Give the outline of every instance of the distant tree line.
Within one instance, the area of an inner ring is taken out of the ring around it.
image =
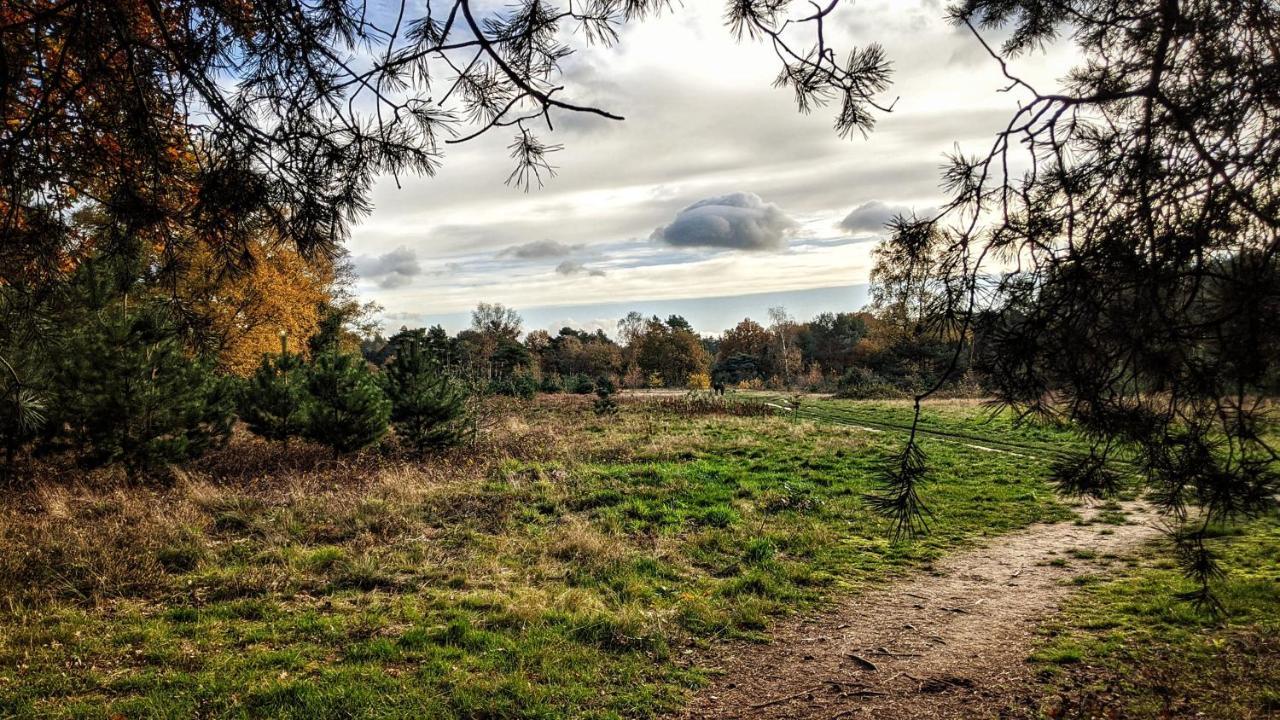
[[[934,334],[918,331],[898,306],[884,302],[858,312],[825,312],[804,323],[795,320],[781,307],[771,309],[767,326],[748,317],[719,335],[700,335],[684,317],[675,314],[664,319],[632,312],[618,322],[613,337],[600,328],[590,332],[565,326],[555,334],[539,329],[525,333],[518,313],[501,305],[481,304],[473,314],[471,327],[451,336],[439,325],[429,328],[403,328],[389,338],[377,334],[362,341],[364,355],[371,364],[383,367],[409,345],[423,348],[441,368],[491,392],[527,396],[537,392],[591,394],[602,384],[630,389],[653,388],[708,389],[713,385],[739,389],[788,389],[835,392],[857,397],[887,397],[910,394],[937,382],[949,362],[952,345]]]

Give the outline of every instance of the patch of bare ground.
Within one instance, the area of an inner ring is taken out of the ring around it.
[[[1160,534],[1158,516],[1140,503],[1123,504],[1127,524],[1041,524],[939,562],[931,570],[880,589],[844,599],[820,615],[795,620],[777,628],[768,644],[734,644],[704,662],[717,674],[711,685],[698,693],[681,717],[691,720],[718,718],[820,718],[824,720],[847,718],[988,718],[1016,716],[1020,699],[1024,698],[1034,669],[1026,662],[1038,624],[1072,593],[1077,575],[1102,572],[1100,565]],[[1086,519],[1101,513],[1101,507],[1083,508]]]

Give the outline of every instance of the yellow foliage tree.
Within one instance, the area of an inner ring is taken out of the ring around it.
[[[290,351],[306,352],[306,339],[317,331],[320,305],[330,298],[334,275],[332,264],[321,260],[308,260],[289,248],[256,241],[249,246],[250,260],[241,270],[230,269],[216,257],[210,246],[201,244],[186,257],[177,284],[175,295],[204,350],[216,358],[222,370],[239,375],[248,375],[257,367],[263,354],[279,352],[281,331],[291,338]]]

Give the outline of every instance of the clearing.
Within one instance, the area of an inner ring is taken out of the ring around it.
[[[807,399],[802,414],[781,415],[761,404],[678,397],[623,398],[617,416],[597,417],[590,398],[561,396],[492,405],[480,443],[424,462],[377,452],[333,462],[326,450],[297,443],[285,450],[247,436],[159,483],[139,486],[114,475],[53,466],[30,487],[0,495],[0,717],[554,718],[757,717],[896,711],[923,696],[939,715],[976,699],[994,706],[1004,688],[1089,709],[1131,698],[1138,710],[1173,701],[1124,683],[1133,662],[1154,672],[1183,672],[1170,658],[1260,658],[1254,665],[1233,666],[1233,717],[1265,717],[1275,705],[1274,618],[1280,615],[1280,532],[1274,524],[1223,538],[1241,579],[1228,587],[1229,622],[1217,626],[1172,598],[1183,588],[1175,569],[1153,565],[1104,583],[1099,564],[1151,534],[1137,507],[1106,505],[1087,523],[1045,483],[1049,459],[1078,446],[1062,429],[1018,426],[966,400],[930,404],[923,443],[933,473],[924,494],[934,515],[930,534],[910,543],[893,543],[891,526],[865,506],[879,469],[899,451],[906,405]],[[1047,637],[1034,634],[1035,619],[1059,605],[1074,586],[1080,589]],[[1179,707],[1203,708],[1213,689],[1188,683],[1195,691]]]

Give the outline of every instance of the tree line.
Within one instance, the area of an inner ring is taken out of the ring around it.
[[[880,302],[858,312],[824,312],[805,322],[797,321],[782,307],[771,308],[766,323],[747,318],[719,334],[700,334],[685,317],[674,313],[665,319],[633,311],[618,321],[613,336],[600,329],[589,331],[566,327],[553,334],[542,328],[525,332],[519,313],[500,304],[481,303],[472,314],[471,327],[451,335],[440,325],[427,328],[403,328],[388,338],[378,333],[360,340],[363,354],[372,365],[383,366],[409,345],[421,347],[453,375],[479,382],[492,392],[525,396],[540,392],[592,393],[600,383],[630,389],[653,388],[709,389],[713,386],[742,389],[786,389],[840,393],[852,397],[882,397],[908,395],[936,382],[949,361],[951,346],[933,333],[919,332],[900,306]]]

